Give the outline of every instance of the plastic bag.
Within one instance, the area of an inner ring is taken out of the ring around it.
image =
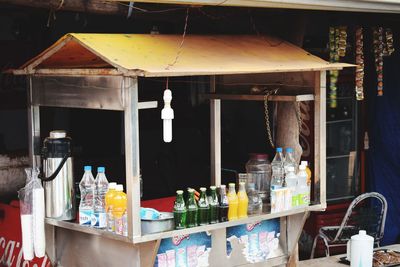
[[[45,240],[44,219],[45,215],[44,192],[40,179],[38,177],[40,171],[36,168],[30,169],[30,168],[25,169],[27,176],[27,182],[24,188],[19,191],[20,204],[21,210],[21,218],[22,238],[24,259],[29,260],[33,259],[33,254],[37,257],[45,257]]]

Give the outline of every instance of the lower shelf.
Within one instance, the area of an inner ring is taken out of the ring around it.
[[[324,211],[327,205],[318,204],[289,210],[277,213],[273,213],[250,216],[247,218],[237,220],[214,224],[183,229],[151,234],[134,237],[127,237],[119,235],[103,230],[80,225],[72,222],[62,221],[46,218],[46,223],[50,225],[94,235],[98,235],[107,238],[137,244],[171,237],[190,234],[207,231],[211,231],[249,223],[283,217],[310,211]]]

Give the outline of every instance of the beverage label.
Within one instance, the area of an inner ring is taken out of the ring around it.
[[[124,222],[123,217],[119,217],[121,218],[115,218],[115,233],[121,235],[123,235],[124,231]]]
[[[91,226],[97,228],[106,228],[107,224],[107,217],[105,212],[94,212],[91,219]]]
[[[127,214],[126,211],[122,217],[123,229],[123,234],[124,236],[128,236],[128,225],[127,218]]]
[[[115,224],[114,217],[112,213],[113,212],[109,212],[107,215],[107,230],[111,232],[114,232],[115,230]]]
[[[299,204],[300,206],[304,206],[304,205],[308,206],[310,201],[310,195],[307,193],[303,193],[305,194],[299,194]]]
[[[91,209],[79,209],[79,223],[80,225],[91,226],[91,222],[93,214],[93,210]]]

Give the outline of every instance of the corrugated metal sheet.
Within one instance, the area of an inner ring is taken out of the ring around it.
[[[138,0],[138,2],[173,4],[198,5],[230,6],[274,8],[300,9],[313,10],[321,10],[357,12],[400,13],[400,0]],[[131,0],[111,0],[109,1],[128,2]]]
[[[92,74],[98,73],[112,75],[147,76],[145,77],[227,74],[260,73],[306,71],[337,69],[353,65],[339,63],[332,64],[312,55],[300,48],[282,40],[270,37],[258,36],[215,36],[187,35],[181,48],[182,35],[110,34],[67,34],[52,46],[23,66],[19,73],[31,73],[52,74],[66,72],[76,76],[83,69],[91,69]]]

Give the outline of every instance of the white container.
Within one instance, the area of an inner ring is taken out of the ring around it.
[[[374,238],[366,234],[366,230],[360,230],[358,234],[351,237],[347,244],[347,258],[350,262],[352,267],[372,267],[373,259],[373,250]]]

